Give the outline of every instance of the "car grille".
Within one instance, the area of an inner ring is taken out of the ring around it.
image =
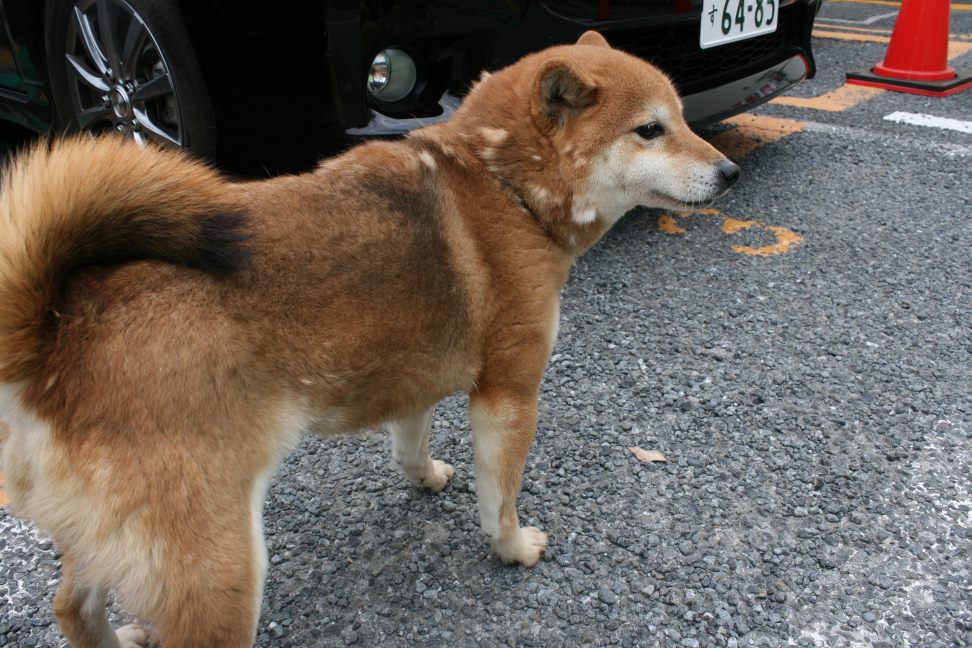
[[[695,22],[666,27],[663,31],[646,33],[642,31],[633,32],[626,38],[625,32],[614,32],[611,36],[612,45],[636,55],[653,63],[667,73],[672,79],[680,93],[686,94],[743,76],[750,72],[783,59],[789,52],[788,42],[794,42],[788,33],[794,10],[802,7],[790,5],[781,9],[776,32],[708,49],[699,48],[699,24]]]

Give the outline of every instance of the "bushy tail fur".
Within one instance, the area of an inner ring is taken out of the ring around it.
[[[0,177],[0,383],[13,383],[27,380],[39,370],[44,356],[44,333],[52,320],[52,308],[66,278],[83,265],[109,264],[138,259],[157,259],[199,268],[212,274],[236,271],[246,259],[243,210],[234,198],[233,185],[205,165],[174,149],[141,148],[118,137],[92,138],[84,135],[52,141],[42,141],[12,158]]]

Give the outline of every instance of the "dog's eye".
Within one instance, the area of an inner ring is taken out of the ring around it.
[[[661,125],[656,122],[651,122],[635,129],[635,133],[647,141],[663,134],[664,130]]]

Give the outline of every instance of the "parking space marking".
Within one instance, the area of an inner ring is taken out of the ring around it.
[[[677,224],[677,219],[695,216],[717,216],[722,219],[721,230],[725,233],[731,235],[747,230],[758,229],[771,233],[775,238],[775,243],[757,247],[735,244],[731,247],[735,252],[752,256],[774,256],[788,252],[792,247],[800,243],[803,239],[800,235],[785,227],[768,225],[756,220],[742,220],[731,217],[716,209],[704,209],[684,212],[667,212],[659,216],[658,223],[659,229],[669,235],[676,235],[683,234],[686,230]]]
[[[659,216],[657,224],[659,229],[663,232],[670,235],[676,235],[684,233],[685,229],[679,226],[674,216],[668,213],[665,213]]]
[[[769,103],[832,112],[841,112],[854,107],[886,91],[870,87],[844,84],[836,89],[816,97],[804,97],[782,96],[774,99]],[[865,42],[872,42],[886,44],[890,42],[890,37],[872,33],[857,33],[844,31],[813,30],[814,37]],[[959,36],[951,35],[948,47],[948,61],[972,51],[972,43],[954,39],[964,39],[964,35]]]
[[[940,155],[950,158],[968,159],[972,160],[972,145],[964,145],[951,142],[938,141],[925,137],[912,136],[908,134],[902,134],[894,139],[895,146],[900,149],[911,151],[918,155],[926,156],[931,155]],[[806,129],[808,133],[819,134],[849,142],[858,142],[864,144],[878,144],[886,147],[888,140],[888,136],[886,132],[864,128],[808,121]]]
[[[814,27],[820,28],[821,27],[839,30],[848,30],[852,32],[858,32],[890,36],[893,30],[889,29],[866,27],[857,27],[841,24],[830,24],[830,21],[817,20]]]
[[[732,234],[749,229],[757,224],[757,221],[753,220],[740,220],[725,216],[721,229],[728,234]]]
[[[837,89],[816,97],[798,97],[784,96],[773,99],[770,103],[833,112],[839,112],[847,110],[886,91],[869,87],[848,85],[844,84]]]
[[[812,35],[818,38],[842,40],[862,42],[869,42],[887,44],[890,42],[890,36],[885,36],[876,34],[858,33],[843,31],[831,31],[814,29]],[[948,59],[951,60],[972,51],[972,43],[959,40],[951,40],[951,35],[948,45]]]
[[[762,115],[742,114],[722,121],[732,128],[722,131],[709,138],[709,142],[729,158],[738,159],[757,149],[804,130],[807,124],[803,121]],[[758,220],[744,220],[731,217],[717,209],[710,208],[681,212],[665,212],[658,217],[657,224],[660,231],[673,236],[684,234],[687,230],[679,224],[678,219],[694,216],[714,216],[721,219],[721,231],[730,235],[752,229],[761,229],[774,235],[775,243],[758,247],[733,245],[732,249],[739,253],[754,256],[768,256],[782,254],[801,241],[802,237],[785,227],[765,225]]]
[[[766,225],[757,222],[756,224],[763,229],[772,233],[776,238],[776,243],[759,247],[755,247],[739,245],[733,245],[733,250],[740,253],[752,256],[769,256],[782,254],[788,252],[790,248],[802,242],[802,237],[786,227]]]
[[[839,23],[849,25],[865,24],[868,25],[897,16],[898,11],[893,11],[880,14],[864,19],[857,20],[834,18],[830,17],[824,18],[817,18],[814,23],[817,25],[824,23]]]
[[[861,4],[900,7],[902,3],[889,0],[828,0],[829,2],[838,3]],[[972,11],[972,4],[966,3],[950,3],[950,9],[954,11]]]
[[[710,138],[709,142],[730,159],[738,159],[763,146],[780,140],[803,129],[805,125],[803,121],[761,115],[743,114],[725,120],[721,123],[732,125],[732,129],[720,132]]]
[[[811,34],[817,38],[843,40],[851,41],[880,43],[887,44],[890,40],[890,36],[842,31],[833,31],[814,29]]]
[[[838,3],[861,4],[900,7],[900,2],[896,2],[888,0],[830,0],[830,2]]]
[[[900,123],[951,130],[963,133],[972,134],[972,121],[965,121],[954,119],[934,116],[932,115],[897,111],[883,117],[884,120]]]
[[[948,60],[950,61],[972,51],[972,42],[969,42],[950,40],[948,44]]]

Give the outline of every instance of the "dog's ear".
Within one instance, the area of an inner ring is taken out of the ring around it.
[[[534,95],[535,113],[544,120],[564,123],[576,112],[595,103],[597,96],[597,86],[581,72],[564,59],[555,58],[544,62],[537,71]]]
[[[587,31],[578,39],[577,44],[580,45],[586,45],[610,49],[610,45],[602,35],[595,31]]]

